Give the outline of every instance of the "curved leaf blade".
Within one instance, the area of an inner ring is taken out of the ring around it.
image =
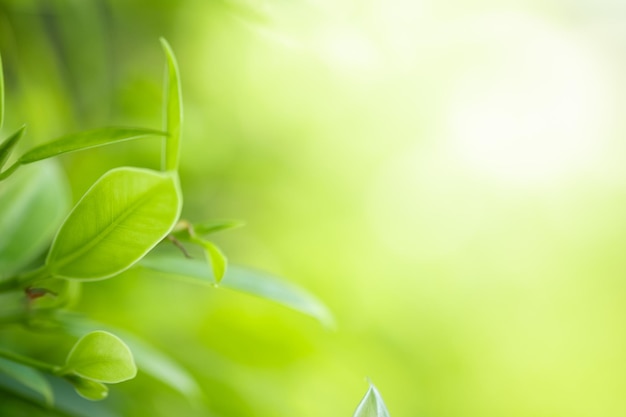
[[[39,371],[24,365],[2,358],[0,358],[0,373],[3,373],[39,394],[44,398],[46,404],[51,405],[53,404],[53,394],[51,386]]]
[[[64,374],[72,373],[94,381],[106,383],[119,383],[134,378],[137,372],[137,368],[132,353],[126,344],[116,336],[108,332],[102,331],[94,331],[84,336],[78,340],[68,355],[64,369]]]
[[[4,105],[5,99],[4,82],[3,67],[1,55],[0,56],[0,130],[3,126],[4,118]]]
[[[388,411],[380,394],[373,384],[371,384],[367,392],[359,404],[353,416],[354,417],[390,417]]]
[[[230,265],[222,281],[220,286],[270,300],[314,318],[321,322],[325,326],[331,329],[335,327],[333,316],[325,305],[318,299],[301,288],[265,273],[238,266]],[[169,256],[150,256],[142,260],[141,265],[146,268],[158,271],[193,282],[213,286],[215,279],[211,269],[204,260],[191,259]]]
[[[96,147],[119,142],[151,136],[165,136],[168,134],[158,130],[138,128],[105,127],[101,128],[69,134],[58,138],[48,143],[39,146],[32,149],[21,156],[18,161],[21,164],[26,164],[63,154],[85,149]]]
[[[58,166],[49,160],[42,163],[26,167],[8,180],[0,184],[0,271],[11,274],[18,271],[34,260],[50,243],[55,233],[70,209],[69,187],[66,180]]]
[[[100,401],[106,399],[108,396],[108,387],[102,383],[75,375],[68,375],[65,379],[69,381],[80,396],[91,401]]]
[[[164,86],[164,130],[168,132],[168,136],[165,140],[164,157],[164,169],[168,171],[177,171],[179,163],[183,116],[180,79],[177,61],[170,45],[164,38],[160,39],[166,58],[166,76]]]
[[[177,179],[174,175],[136,168],[118,168],[108,172],[93,185],[76,205],[57,233],[47,258],[47,268],[53,276],[70,279],[89,280],[105,279],[126,270],[138,261],[165,237],[175,225],[181,209],[182,200]]]
[[[228,262],[226,257],[220,249],[214,244],[212,242],[199,239],[194,239],[194,241],[202,246],[205,252],[208,261],[212,269],[213,275],[217,284],[219,284],[223,278],[226,272]]]
[[[15,146],[19,141],[23,135],[25,129],[25,125],[24,125],[3,142],[0,145],[0,169],[2,168],[8,159],[12,152]]]

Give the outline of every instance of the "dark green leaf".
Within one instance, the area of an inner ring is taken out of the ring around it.
[[[328,327],[334,327],[334,320],[327,307],[315,297],[294,285],[274,277],[268,274],[237,266],[230,265],[222,281],[220,286],[268,299],[315,318]],[[215,281],[212,271],[205,261],[171,256],[157,256],[153,255],[142,260],[141,265],[147,268],[163,272],[171,276],[213,286]]]
[[[21,138],[25,130],[25,126],[23,126],[19,129],[2,143],[0,146],[0,169],[2,168],[11,154],[15,146]]]
[[[164,108],[165,126],[164,130],[169,133],[165,141],[164,162],[164,169],[168,171],[177,171],[179,162],[183,114],[180,81],[178,66],[175,56],[168,42],[163,38],[160,39],[166,56],[167,64],[167,73],[164,86]]]
[[[354,417],[389,417],[389,413],[378,390],[372,385],[370,385],[369,389],[359,404],[353,416]]]
[[[0,271],[7,273],[16,272],[35,259],[50,243],[54,235],[70,208],[69,188],[66,180],[57,165],[50,161],[46,161],[35,165],[28,166],[6,181],[0,184]]]
[[[119,168],[110,171],[98,180],[77,204],[61,227],[52,245],[47,260],[48,271],[54,276],[69,279],[94,280],[108,278],[127,269],[144,256],[168,234],[178,219],[182,203],[177,177],[170,174],[135,168]]]
[[[134,378],[137,370],[132,353],[126,344],[116,336],[104,331],[94,331],[82,337],[74,346],[68,355],[62,374],[74,374],[94,381],[108,383],[119,383]]]
[[[34,369],[24,365],[2,358],[0,358],[0,372],[5,374],[27,387],[40,394],[48,405],[52,405],[53,401],[53,394],[50,385],[40,372]]]

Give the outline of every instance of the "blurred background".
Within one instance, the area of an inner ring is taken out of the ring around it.
[[[611,417],[626,415],[626,256],[626,118],[621,114],[626,105],[626,4],[615,0],[385,0],[184,0],[96,0],[0,0],[0,42],[7,82],[7,132],[27,122],[29,144],[45,142],[65,132],[108,125],[161,126],[161,94],[164,58],[157,38],[166,36],[176,53],[182,76],[185,116],[181,179],[185,198],[184,218],[195,221],[217,218],[243,219],[247,226],[215,237],[233,263],[258,267],[304,287],[324,301],[335,314],[337,329],[328,330],[312,319],[272,303],[241,294],[196,287],[140,272],[84,286],[78,310],[141,336],[185,366],[195,376],[208,399],[209,414],[189,404],[180,394],[144,375],[113,388],[104,408],[117,415],[259,417],[350,416],[367,387],[367,376],[378,386],[393,417]],[[59,157],[76,199],[106,170],[121,165],[159,167],[160,145],[149,139]]]

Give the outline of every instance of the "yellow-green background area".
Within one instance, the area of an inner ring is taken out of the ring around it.
[[[67,131],[106,125],[160,126],[164,58],[157,37],[166,36],[178,57],[183,85],[185,120],[181,175],[187,219],[233,218],[246,220],[246,227],[215,236],[232,263],[254,266],[297,283],[322,299],[334,313],[338,327],[331,332],[306,316],[251,296],[170,281],[152,274],[126,274],[111,280],[83,285],[83,300],[76,308],[99,320],[136,332],[186,366],[197,378],[215,415],[230,417],[291,417],[350,416],[371,379],[381,392],[393,417],[612,417],[626,415],[626,147],[625,132],[626,4],[611,0],[543,1],[417,0],[30,1],[0,2],[0,45],[7,70],[7,129],[29,122],[29,143],[41,143]],[[147,139],[60,157],[77,199],[107,168],[123,165],[159,167],[159,141]],[[114,387],[106,406],[128,416],[202,415],[167,387],[143,376]]]

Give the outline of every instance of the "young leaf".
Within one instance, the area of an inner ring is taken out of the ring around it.
[[[325,327],[334,328],[334,322],[333,318],[327,307],[315,297],[296,286],[264,273],[232,265],[228,269],[219,287],[227,288],[271,300],[319,320]],[[141,265],[147,268],[165,273],[169,275],[199,283],[207,284],[213,286],[215,280],[212,272],[206,262],[202,260],[168,256],[150,256],[142,260]]]
[[[193,229],[196,235],[206,235],[215,233],[220,231],[225,230],[231,229],[243,226],[244,222],[237,220],[215,220],[193,225]]]
[[[371,383],[367,392],[359,404],[353,416],[354,417],[390,417],[387,409],[379,392]]]
[[[108,172],[93,185],[76,205],[56,235],[46,261],[48,270],[53,276],[70,279],[95,280],[107,278],[126,270],[139,260],[164,238],[176,224],[182,204],[178,181],[174,175],[136,168],[118,168]]]
[[[216,245],[211,242],[196,238],[193,241],[199,244],[204,248],[207,259],[211,266],[215,282],[219,284],[223,278],[227,268],[227,258],[223,253]]]
[[[113,334],[103,331],[94,331],[82,337],[74,346],[68,355],[62,374],[74,374],[94,381],[106,383],[118,383],[131,379],[136,376],[137,368],[130,350],[123,341]]]
[[[63,154],[76,151],[105,145],[150,136],[167,136],[166,132],[151,129],[107,127],[87,131],[79,132],[63,136],[52,141],[34,148],[22,155],[19,159],[19,163],[26,164]]]
[[[39,371],[24,365],[2,358],[0,358],[0,373],[3,373],[9,376],[23,385],[40,394],[48,405],[52,405],[53,401],[53,395],[52,390],[48,382]]]
[[[0,184],[0,271],[7,273],[14,273],[33,261],[49,244],[70,208],[70,199],[67,181],[56,164],[51,161],[47,161],[34,165],[28,166],[4,183]]]
[[[78,394],[85,399],[93,401],[99,401],[105,399],[108,395],[108,387],[102,383],[75,375],[69,375],[64,378],[71,383]]]
[[[167,61],[167,69],[164,87],[164,130],[168,132],[168,136],[165,140],[163,168],[168,171],[175,171],[178,169],[179,161],[183,114],[180,81],[178,66],[175,56],[168,42],[162,37],[161,42]]]
[[[15,146],[21,138],[25,130],[25,126],[23,126],[3,142],[0,145],[0,169],[2,168],[11,154]]]

